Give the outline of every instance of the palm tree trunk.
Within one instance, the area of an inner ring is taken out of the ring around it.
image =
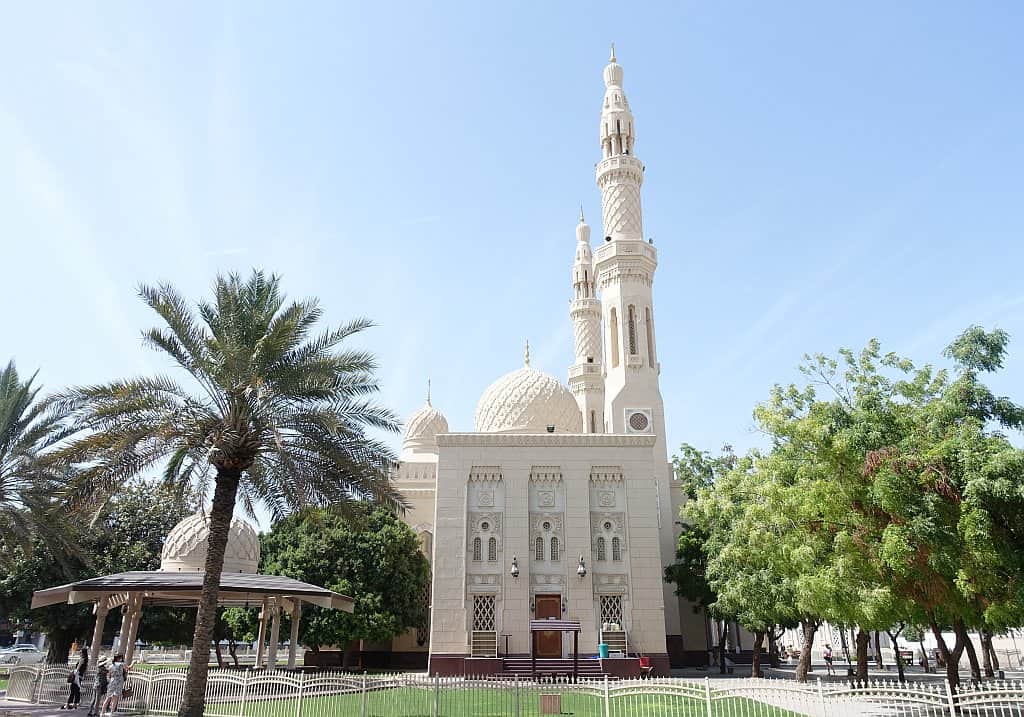
[[[182,704],[178,711],[178,717],[203,717],[205,706],[205,692],[211,647],[215,626],[220,579],[240,475],[238,470],[230,471],[218,468],[215,490],[210,515],[209,535],[204,577],[197,618],[192,651]]]

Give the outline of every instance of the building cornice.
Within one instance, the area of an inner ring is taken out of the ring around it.
[[[439,447],[499,447],[503,446],[518,447],[654,447],[657,438],[652,434],[636,435],[612,434],[559,434],[555,433],[525,434],[499,433],[449,433],[437,435],[437,439]]]

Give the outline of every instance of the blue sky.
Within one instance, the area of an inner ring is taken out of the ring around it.
[[[137,282],[171,281],[192,297],[205,294],[216,272],[260,267],[280,273],[291,296],[317,295],[334,324],[364,314],[380,324],[358,342],[379,354],[382,401],[404,416],[422,403],[427,379],[453,430],[471,430],[476,399],[492,380],[521,365],[523,340],[530,338],[535,365],[564,379],[573,354],[568,309],[574,228],[581,202],[599,237],[600,202],[593,178],[603,69],[613,39],[637,123],[636,154],[645,161],[645,231],[660,249],[655,308],[670,444],[754,446],[751,410],[775,382],[794,381],[802,353],[861,346],[871,337],[920,361],[937,360],[942,347],[968,323],[1003,327],[1017,339],[997,389],[1024,400],[1024,138],[1022,3],[998,3],[598,3],[39,3],[7,3],[0,34],[0,225],[4,264],[0,350],[52,388],[169,368],[138,339],[154,320],[133,293]]]

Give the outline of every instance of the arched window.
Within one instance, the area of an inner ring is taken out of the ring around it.
[[[590,415],[590,433],[596,433],[596,411],[591,410]]]
[[[621,543],[619,537],[612,537],[612,561],[621,561]]]
[[[628,305],[628,345],[630,355],[637,355],[636,338],[636,324],[635,309],[633,305]]]
[[[497,561],[497,545],[495,537],[490,537],[488,544],[488,560],[492,562]]]
[[[478,537],[473,539],[473,561],[481,561],[481,538]]]
[[[535,556],[536,560],[541,561],[544,559],[544,543],[543,538],[537,536],[536,541]]]
[[[597,537],[597,561],[606,561],[606,541],[604,537]]]
[[[550,543],[551,544],[550,551],[550,561],[559,561],[559,545],[557,537],[552,537]]]
[[[609,329],[611,341],[611,353],[612,367],[618,367],[619,363],[619,347],[618,324],[616,308],[612,307],[610,312]]]
[[[648,352],[649,364],[652,369],[655,365],[655,355],[653,337],[653,333],[651,313],[651,309],[649,307],[645,309],[645,322],[647,346]]]

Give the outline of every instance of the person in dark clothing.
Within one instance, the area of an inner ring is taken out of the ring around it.
[[[88,664],[88,649],[83,647],[79,653],[79,657],[74,667],[68,677],[68,681],[70,685],[69,695],[67,703],[61,706],[61,709],[77,709],[81,700],[81,689],[87,668]]]

